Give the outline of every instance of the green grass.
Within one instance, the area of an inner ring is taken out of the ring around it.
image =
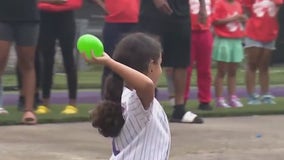
[[[101,66],[94,66],[92,70],[90,71],[84,71],[78,72],[78,88],[83,89],[87,89],[100,88],[101,73],[102,69]],[[283,77],[284,71],[284,66],[280,67],[271,67],[270,78],[271,76],[270,83],[273,85],[284,85]],[[66,78],[65,74],[55,74],[54,78],[53,89],[66,89]],[[13,74],[5,74],[3,77],[3,82],[4,86],[16,86],[16,76]],[[244,69],[241,68],[238,72],[237,77],[237,85],[244,85]],[[159,87],[166,87],[166,81],[165,76],[162,76],[159,82]],[[196,86],[196,73],[194,72],[192,76],[192,86]],[[212,76],[214,76],[216,72],[216,69],[212,69]]]
[[[187,108],[197,114],[203,117],[217,117],[238,116],[242,116],[261,115],[284,114],[284,98],[276,98],[277,104],[275,105],[268,105],[250,106],[246,106],[242,108],[231,108],[227,109],[219,108],[215,108],[211,111],[201,111],[194,107],[188,107],[191,106],[197,106],[197,101],[189,101]],[[75,122],[79,122],[88,121],[89,119],[88,111],[93,108],[94,104],[80,104],[79,107],[80,112],[75,115],[63,115],[59,113],[63,108],[63,106],[55,105],[51,107],[52,112],[48,114],[44,115],[38,115],[39,123],[52,123]],[[0,115],[0,125],[13,125],[20,124],[21,120],[22,113],[18,111],[15,106],[11,106],[7,107],[10,114],[6,115]],[[167,101],[163,101],[162,104],[168,116],[171,116],[172,108]]]
[[[188,107],[191,106],[197,106],[198,101],[190,101],[187,108],[203,117],[213,117],[236,116],[261,115],[280,114],[284,114],[284,98],[277,98],[277,105],[269,105],[249,106],[241,108],[233,109],[235,108],[229,109],[216,108],[212,111],[201,111],[194,107]],[[64,115],[60,114],[63,106],[55,105],[51,107],[52,113],[45,115],[39,115],[38,117],[39,123],[56,123],[69,122],[88,121],[88,116],[87,112],[95,105],[93,104],[79,104],[80,113],[75,115],[69,116]],[[78,72],[78,89],[89,89],[100,88],[100,83],[102,66],[95,66],[89,71]],[[20,124],[21,120],[22,113],[17,111],[15,106],[11,106],[7,107],[10,113],[9,115],[0,115],[0,125],[11,125]],[[283,77],[284,71],[284,66],[280,67],[271,67],[270,78],[271,85],[284,85]],[[53,89],[66,89],[66,79],[64,74],[55,74],[54,78]],[[4,86],[16,86],[16,76],[13,74],[5,74],[3,77],[3,82]],[[237,85],[244,85],[244,69],[241,68],[238,73],[237,80]],[[169,102],[164,101],[160,103],[162,103],[164,107],[167,114],[170,115],[172,111],[172,109],[168,103]],[[159,87],[166,87],[166,80],[164,76],[162,76],[159,83]],[[194,72],[192,76],[192,86],[196,86],[196,73]],[[212,69],[212,75],[214,76],[217,70]]]

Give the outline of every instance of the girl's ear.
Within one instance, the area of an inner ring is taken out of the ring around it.
[[[148,73],[149,73],[153,72],[154,66],[154,60],[150,60],[150,62],[148,66]]]

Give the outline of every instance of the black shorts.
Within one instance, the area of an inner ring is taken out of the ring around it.
[[[146,33],[153,34],[158,36],[161,42],[163,48],[162,65],[164,67],[182,68],[186,68],[189,65],[190,61],[190,23],[189,18],[183,18],[177,19],[169,18],[169,20],[158,20],[140,19],[138,27],[138,31],[139,30]]]
[[[12,42],[14,42],[17,44],[15,45],[24,46],[36,46],[38,40],[39,28],[39,24],[36,22],[0,22],[0,40]]]

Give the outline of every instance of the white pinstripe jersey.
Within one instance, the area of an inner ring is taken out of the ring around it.
[[[171,140],[169,125],[167,117],[162,107],[158,101],[154,99],[149,109],[145,110],[135,90],[132,91],[126,88],[125,87],[122,96],[122,106],[124,107],[124,111],[123,115],[125,119],[125,123],[118,137],[113,138],[113,154],[110,160],[167,160],[169,156]]]

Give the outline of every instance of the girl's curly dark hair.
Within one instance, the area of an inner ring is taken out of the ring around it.
[[[99,103],[93,111],[91,116],[92,122],[92,126],[99,129],[97,130],[105,137],[115,137],[119,134],[121,129],[124,124],[124,120],[122,116],[122,108],[120,104],[112,102],[113,101],[101,101],[103,102]]]
[[[96,128],[98,128],[99,132],[105,137],[115,137],[119,134],[121,129],[123,126],[125,121],[122,115],[123,112],[121,104],[121,97],[123,85],[123,81],[119,76],[115,74],[111,74],[106,78],[106,82],[105,84],[107,89],[103,96],[103,101],[100,102],[92,112],[91,115],[92,126]]]

